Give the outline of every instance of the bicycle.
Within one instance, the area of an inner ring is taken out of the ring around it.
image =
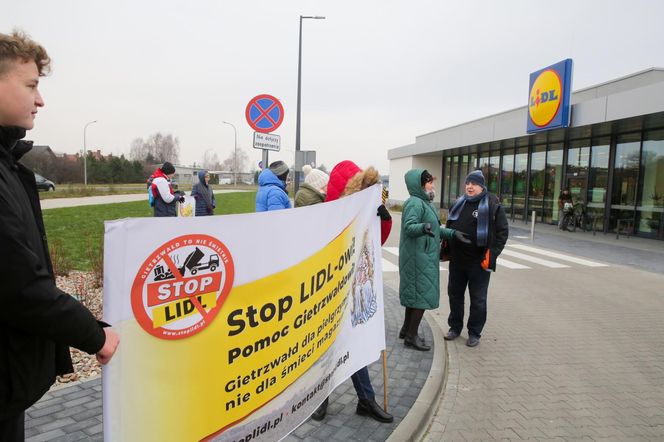
[[[564,231],[570,231],[569,227],[575,224],[574,213],[574,205],[570,202],[565,202],[562,209],[563,215],[560,228]]]
[[[584,208],[582,204],[578,203],[572,209],[569,221],[571,222],[571,231],[575,232],[578,226],[585,232],[586,230],[586,219],[585,212]],[[567,230],[570,231],[569,227]]]

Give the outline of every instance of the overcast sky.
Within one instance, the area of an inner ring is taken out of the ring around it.
[[[301,149],[317,151],[317,160],[329,168],[341,160],[352,159],[362,167],[373,165],[388,173],[387,149],[413,143],[416,136],[526,104],[529,73],[568,57],[574,59],[573,90],[583,88],[655,66],[664,68],[664,2],[658,0],[604,1],[364,1],[297,1],[157,0],[72,1],[1,0],[0,33],[19,27],[45,46],[54,61],[52,74],[43,80],[41,88],[46,104],[37,117],[36,127],[27,137],[61,152],[73,153],[82,149],[84,124],[98,119],[87,131],[88,149],[101,149],[103,153],[128,154],[131,140],[160,132],[179,137],[181,164],[200,163],[207,149],[213,149],[222,161],[232,154],[234,129],[220,122],[226,119],[237,127],[238,147],[246,151],[255,167],[261,152],[252,148],[252,131],[245,119],[245,107],[251,98],[264,92],[282,100],[286,119],[275,133],[281,135],[282,152],[270,153],[270,160],[281,159],[293,164],[296,118],[299,15],[323,15],[327,19],[303,21]]]

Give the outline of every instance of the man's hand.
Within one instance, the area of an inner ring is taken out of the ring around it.
[[[119,337],[111,328],[103,328],[106,338],[104,345],[100,351],[96,355],[97,360],[103,365],[105,365],[110,361],[114,354],[120,342]]]
[[[433,231],[432,230],[432,225],[429,223],[425,223],[423,226],[423,232],[427,235],[432,236],[430,237],[435,237],[435,235]]]
[[[380,215],[381,220],[386,221],[390,221],[392,218],[390,214],[383,203],[378,207],[377,214],[379,217]]]
[[[469,235],[463,232],[456,230],[454,234],[454,238],[458,241],[465,244],[471,244],[471,240],[469,239]]]

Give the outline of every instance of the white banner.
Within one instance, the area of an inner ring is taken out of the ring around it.
[[[331,202],[302,208],[252,214],[204,217],[127,219],[105,223],[104,315],[122,337],[118,352],[103,373],[104,412],[104,438],[109,441],[186,441],[190,440],[271,441],[281,439],[306,420],[332,390],[359,369],[378,359],[385,346],[380,231],[376,209],[382,199],[379,184],[362,192]]]

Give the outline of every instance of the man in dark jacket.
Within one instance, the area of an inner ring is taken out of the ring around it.
[[[104,365],[112,358],[119,341],[118,336],[108,328],[104,328],[82,304],[56,287],[49,255],[34,174],[17,161],[32,147],[31,143],[20,141],[28,130],[33,128],[37,110],[45,104],[38,90],[39,79],[48,69],[50,60],[45,50],[22,33],[16,31],[10,35],[0,33],[0,208],[0,301],[2,305],[0,309],[0,441],[24,441],[24,411],[41,397],[52,385],[56,376],[74,371],[68,347],[72,346],[92,354]]]
[[[455,202],[449,212],[447,226],[467,234],[471,241],[470,245],[458,241],[450,243],[451,255],[449,267],[448,292],[450,311],[448,319],[449,330],[444,339],[453,340],[459,336],[463,327],[465,289],[468,287],[470,296],[470,312],[467,325],[468,331],[467,346],[472,347],[478,346],[487,315],[487,294],[491,271],[495,271],[497,257],[502,251],[508,238],[508,224],[505,212],[495,195],[489,193],[486,188],[484,177],[479,169],[468,174],[465,181],[465,194]]]

